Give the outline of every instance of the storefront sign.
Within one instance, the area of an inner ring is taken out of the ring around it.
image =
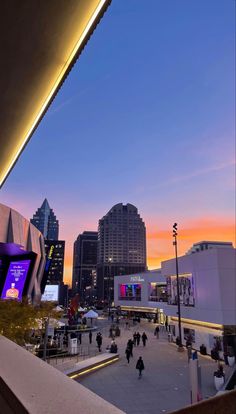
[[[141,276],[131,276],[130,281],[133,282],[140,282],[144,281],[144,278],[141,278]]]

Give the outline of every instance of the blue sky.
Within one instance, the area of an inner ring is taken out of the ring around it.
[[[234,46],[235,26],[235,2],[231,0],[113,0],[110,6],[40,125],[1,191],[0,201],[18,209],[25,217],[30,217],[46,196],[61,222],[61,237],[66,239],[68,264],[71,260],[72,243],[80,231],[96,228],[98,219],[118,202],[131,202],[137,206],[148,227],[148,232],[171,228],[173,221],[178,220],[184,229],[193,222],[204,223],[211,221],[213,226],[233,224],[234,218],[235,154],[234,130],[235,126],[234,107],[235,83]],[[168,250],[167,246],[161,248],[161,238],[155,247],[150,244],[149,251],[152,256]],[[189,239],[189,244],[198,240]],[[205,239],[211,235],[206,231]],[[222,233],[219,226],[219,238]]]

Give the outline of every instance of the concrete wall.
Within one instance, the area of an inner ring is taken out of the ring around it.
[[[15,395],[14,403],[10,400],[6,387],[0,387],[0,403],[5,404],[0,406],[0,414],[19,414],[23,413],[38,414],[95,414],[101,413],[106,414],[122,414],[123,412],[73,380],[69,378],[64,374],[4,337],[0,335],[0,352],[1,358],[0,371],[0,375],[7,387]],[[25,408],[20,411],[19,408],[20,405]]]
[[[182,317],[191,319],[219,324],[230,325],[236,325],[236,259],[236,250],[227,248],[216,248],[181,257],[179,259],[179,273],[192,273],[194,281],[195,303],[195,307],[189,307],[181,305],[181,313]],[[175,259],[162,262],[162,275],[166,277],[172,275],[176,275]],[[165,308],[168,315],[176,316],[177,306],[171,305],[167,305]]]

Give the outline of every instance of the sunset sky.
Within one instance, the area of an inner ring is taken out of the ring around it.
[[[184,254],[194,242],[202,240],[218,240],[235,242],[235,111],[234,54],[235,2],[230,0],[113,0],[110,6],[44,118],[0,192],[0,202],[13,207],[27,218],[31,218],[46,196],[60,223],[60,238],[66,240],[65,281],[70,281],[72,273],[72,253],[73,243],[79,233],[85,230],[96,230],[98,221],[114,204],[121,202],[135,204],[147,227],[148,264],[150,268],[159,267],[161,261],[173,257],[172,234],[172,224],[176,221],[179,226],[179,254]]]

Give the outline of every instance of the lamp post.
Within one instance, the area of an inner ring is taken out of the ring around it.
[[[47,318],[46,316],[45,323],[45,331],[44,335],[43,352],[43,360],[46,361],[47,355],[47,350],[48,334],[49,319],[49,315]]]
[[[109,257],[108,262],[109,262],[108,277],[108,315],[110,318],[110,285],[111,269],[111,265],[112,259],[113,258]]]
[[[180,298],[179,279],[178,261],[177,244],[177,223],[174,223],[173,228],[173,237],[174,239],[173,244],[175,247],[176,268],[176,272],[177,290],[177,297],[178,313],[177,311],[178,317],[178,324],[179,336],[179,340],[178,351],[183,351],[182,337],[181,324],[181,317],[180,302]]]

